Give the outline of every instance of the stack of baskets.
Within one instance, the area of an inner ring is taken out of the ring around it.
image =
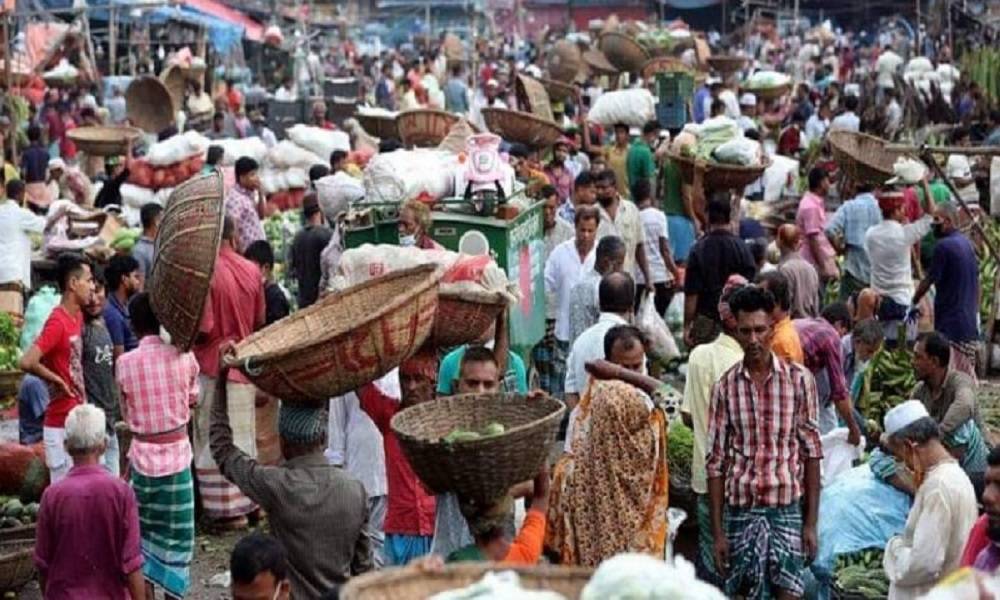
[[[464,588],[482,579],[489,571],[498,569],[495,565],[483,563],[448,564],[441,572],[431,572],[415,569],[391,569],[368,574],[350,580],[341,592],[342,600],[373,600],[424,599],[441,592]],[[577,600],[593,574],[592,570],[581,567],[561,567],[545,565],[530,567],[504,565],[502,571],[515,570],[523,588],[531,590],[545,590],[557,593],[570,600]]]
[[[391,425],[414,471],[425,485],[435,493],[452,492],[465,499],[486,505],[505,495],[513,485],[534,478],[546,461],[552,444],[555,440],[565,408],[561,402],[548,397],[537,399],[501,394],[451,396],[409,407],[392,418]],[[505,433],[462,442],[447,442],[442,439],[456,429],[478,431],[492,423],[501,423],[505,428]]]
[[[893,176],[893,165],[904,153],[891,151],[886,148],[888,142],[880,138],[866,134],[847,131],[834,131],[829,134],[828,139],[834,158],[849,180],[861,183],[880,185]]]
[[[426,147],[436,147],[445,139],[452,127],[461,117],[455,114],[444,111],[432,109],[416,109],[402,112],[396,118],[399,139],[405,146]]]
[[[322,298],[318,302],[247,337],[239,344],[227,363],[240,369],[262,390],[286,402],[324,407],[329,398],[346,393],[374,380],[395,368],[419,350],[432,332],[438,305],[438,290],[441,273],[432,264],[394,272]]]

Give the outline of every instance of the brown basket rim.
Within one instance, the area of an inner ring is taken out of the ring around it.
[[[487,572],[514,571],[520,576],[542,579],[578,580],[582,589],[593,575],[594,570],[587,567],[547,565],[524,566],[485,562],[447,564],[442,572],[429,572],[413,567],[395,567],[369,573],[350,579],[340,593],[343,600],[358,600],[364,592],[392,586],[404,581],[421,580],[465,580],[470,578],[474,581],[481,579]]]
[[[73,141],[77,143],[121,143],[129,139],[135,139],[142,135],[142,130],[136,127],[126,126],[112,126],[98,125],[96,126],[89,126],[77,127],[67,132],[67,136]]]
[[[853,160],[862,163],[866,166],[891,176],[893,171],[887,171],[880,166],[870,161],[854,152],[861,144],[854,143],[853,149],[849,146],[855,140],[866,139],[878,144],[883,151],[888,142],[880,137],[861,132],[856,132],[845,130],[836,130],[829,132],[828,139],[833,149],[842,153]]]
[[[521,111],[491,107],[487,107],[480,110],[489,131],[495,133],[489,126],[493,118],[501,119],[528,120],[531,127],[544,127],[554,131],[556,140],[562,135],[562,131],[556,123],[545,119],[534,114]]]
[[[598,48],[591,48],[582,52],[581,56],[584,63],[590,68],[602,74],[609,75],[614,75],[620,72],[607,58],[605,54]]]
[[[710,66],[719,71],[736,71],[743,67],[748,61],[747,57],[735,55],[714,55],[706,57],[705,61]]]
[[[428,114],[445,117],[451,120],[456,121],[462,118],[460,115],[439,109],[425,108],[417,108],[399,112],[394,119],[398,122],[401,118],[409,118],[421,114]]]
[[[601,33],[598,39],[597,48],[607,56],[607,53],[603,50],[606,39],[620,38],[625,43],[631,45],[638,50],[642,57],[639,67],[651,58],[653,58],[649,51],[632,36],[616,31],[609,31]],[[610,57],[608,62],[611,62]]]
[[[218,169],[209,173],[192,178],[176,187],[169,197],[164,205],[163,215],[164,219],[174,203],[175,197],[188,186],[192,186],[198,181],[204,178],[215,178],[215,187],[218,191],[219,200],[218,205],[217,223],[215,235],[214,252],[207,262],[206,279],[209,283],[209,289],[217,262],[218,253],[222,243],[222,233],[225,217],[224,196],[225,192],[222,174]],[[198,333],[197,329],[186,337],[190,338],[184,341],[176,339],[173,332],[169,332],[171,336],[171,343],[184,352],[189,351],[193,346]],[[150,273],[149,282],[155,281],[154,275],[158,261],[156,258],[160,251],[159,232],[164,231],[161,219],[161,227],[154,242],[154,261]],[[196,314],[202,315],[211,290],[207,289],[199,299]],[[159,296],[150,290],[151,304],[155,310],[157,302],[153,299]],[[157,315],[162,325],[163,319]]]
[[[576,87],[571,83],[563,82],[549,78],[536,78],[546,90],[551,98],[563,98],[575,96]],[[553,95],[553,89],[558,93]]]
[[[697,79],[697,72],[686,65],[678,58],[671,56],[660,56],[651,58],[643,64],[639,71],[640,75],[645,79],[649,79],[659,73],[664,72],[683,72],[689,74],[693,79]],[[657,68],[662,66],[666,68]]]
[[[493,445],[505,438],[536,427],[554,419],[561,419],[565,411],[565,405],[558,400],[547,395],[537,399],[528,400],[527,395],[498,392],[490,394],[459,394],[442,397],[405,408],[394,415],[389,425],[397,436],[422,444],[443,447],[447,446],[455,450],[466,449],[473,450],[485,445]],[[512,399],[516,401],[525,401],[535,404],[547,403],[552,409],[544,416],[506,430],[501,434],[474,440],[447,443],[439,439],[417,437],[399,429],[397,425],[407,419],[400,418],[410,412],[408,416],[423,412],[432,412],[443,405],[450,405],[456,403],[468,403],[480,405],[485,402],[510,403]]]
[[[461,301],[470,303],[492,305],[507,305],[507,300],[501,292],[495,291],[477,290],[457,291],[448,287],[454,284],[442,283],[439,289],[439,297],[441,300],[456,301]]]
[[[134,78],[125,92],[127,115],[130,121],[139,128],[150,133],[158,133],[172,124],[175,120],[174,101],[173,96],[166,84],[154,75],[148,74]],[[150,106],[146,102],[141,106],[129,107],[128,99],[132,97],[131,93],[134,87],[138,91],[140,85],[142,88],[157,89],[161,92],[161,100],[168,99],[170,103],[170,114],[165,116],[156,114],[149,110]]]
[[[423,275],[423,280],[411,289],[407,295],[398,296],[391,301],[382,305],[345,331],[327,330],[320,336],[312,339],[298,349],[313,347],[327,342],[360,327],[368,325],[402,306],[431,287],[438,285],[443,271],[433,264],[425,264],[410,268],[393,271],[379,277],[367,280],[343,290],[331,293],[305,309],[296,312],[246,337],[237,345],[235,354],[226,357],[225,362],[229,367],[252,366],[250,360],[259,364],[286,355],[291,351],[287,348],[273,350],[250,356],[239,356],[240,349],[259,339],[269,332],[294,321],[300,320],[313,313],[326,309],[340,299],[348,295],[354,295],[396,279],[418,275]]]
[[[759,165],[749,166],[725,164],[712,161],[704,161],[706,166],[706,172],[714,170],[740,172],[760,171],[761,173],[771,165],[771,158],[765,154],[763,157],[763,162]],[[688,164],[693,167],[696,163],[696,159],[690,157],[686,157],[669,150],[666,156],[671,160],[683,164]]]

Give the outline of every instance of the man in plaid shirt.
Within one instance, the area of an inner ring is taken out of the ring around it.
[[[767,290],[750,285],[736,293],[729,302],[737,321],[736,335],[745,357],[724,373],[714,387],[709,410],[706,468],[716,564],[720,575],[726,579],[726,594],[751,599],[775,597],[781,599],[800,598],[804,590],[802,574],[805,557],[814,558],[817,548],[817,523],[822,450],[819,432],[817,393],[812,375],[801,365],[784,361],[772,353],[774,297]]]

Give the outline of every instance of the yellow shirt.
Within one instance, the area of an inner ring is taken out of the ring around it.
[[[798,335],[794,327],[791,318],[787,316],[775,325],[772,346],[772,352],[784,360],[800,364],[804,364],[804,355]]]
[[[624,148],[620,149],[615,145],[611,145],[606,150],[607,159],[609,168],[615,173],[616,179],[616,184],[619,194],[623,198],[631,198],[627,173],[627,156],[629,149],[628,145]]]
[[[722,332],[714,342],[697,346],[690,354],[681,410],[691,415],[693,439],[693,454],[691,470],[691,487],[696,494],[707,494],[707,482],[705,466],[709,412],[713,387],[723,374],[743,358],[743,352],[737,341]]]

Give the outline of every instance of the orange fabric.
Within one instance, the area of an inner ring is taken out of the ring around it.
[[[546,519],[544,514],[540,511],[532,509],[528,511],[520,531],[512,543],[507,554],[501,564],[514,565],[523,565],[532,566],[537,564],[541,556],[546,526]]]
[[[784,360],[800,364],[804,364],[804,355],[798,335],[793,325],[792,321],[789,317],[785,317],[784,319],[775,324],[772,346],[772,352]]]

